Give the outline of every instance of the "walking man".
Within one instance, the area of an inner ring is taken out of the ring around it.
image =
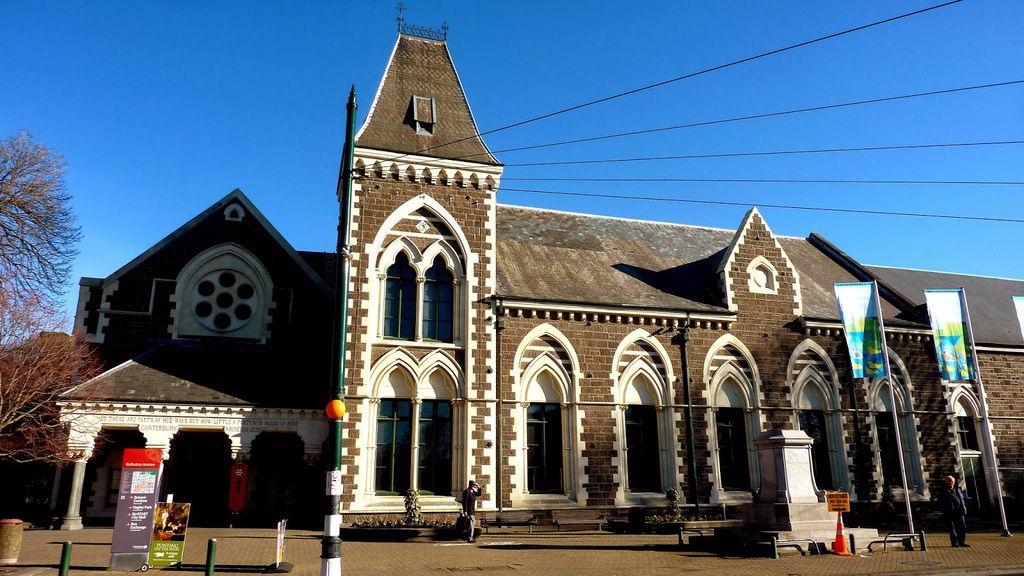
[[[475,514],[476,500],[481,496],[482,490],[475,480],[470,480],[467,488],[463,491],[462,498],[462,513],[467,519],[468,529],[467,542],[472,543],[474,539],[476,523],[475,518]]]
[[[947,523],[952,547],[970,547],[965,541],[966,537],[966,494],[957,484],[956,479],[952,476],[946,476],[945,481],[945,489],[940,497],[940,506]]]

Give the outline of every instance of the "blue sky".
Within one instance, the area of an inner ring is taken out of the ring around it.
[[[74,277],[108,275],[237,186],[244,191],[298,250],[332,250],[335,231],[335,191],[348,87],[356,84],[363,119],[396,38],[394,3],[341,1],[305,2],[19,2],[0,0],[0,53],[6,55],[0,93],[0,137],[25,129],[67,158],[69,187],[84,235]],[[820,1],[537,2],[407,1],[406,21],[427,27],[449,23],[449,46],[482,130],[937,3]],[[606,133],[1024,78],[1024,1],[969,0],[944,9],[487,137],[492,150]],[[1024,139],[1024,85],[527,152],[496,154],[505,163],[660,155]],[[576,167],[507,167],[505,177],[884,179],[1024,180],[1023,145],[975,148],[700,160]],[[864,263],[1024,278],[1023,224],[977,223],[763,209],[775,233],[800,236],[818,232]],[[505,180],[506,187],[719,200],[1024,218],[1024,187],[770,184],[529,182]],[[502,203],[730,228],[739,224],[745,208],[604,200],[499,192]]]

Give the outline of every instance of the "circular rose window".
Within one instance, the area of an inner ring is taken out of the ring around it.
[[[257,295],[252,282],[247,276],[236,271],[228,270],[218,270],[208,273],[200,278],[193,290],[192,298],[193,312],[201,325],[209,329],[219,332],[227,332],[236,330],[248,324],[257,308]]]

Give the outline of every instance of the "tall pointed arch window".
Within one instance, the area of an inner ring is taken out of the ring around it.
[[[437,256],[425,275],[423,299],[422,334],[423,339],[444,342],[453,342],[453,274],[448,269],[444,260],[441,256]]]
[[[408,257],[403,251],[396,256],[394,263],[387,269],[385,291],[384,322],[384,337],[410,340],[414,339],[414,333],[416,313],[416,272],[410,265]]]
[[[798,421],[800,429],[814,440],[811,448],[813,472],[816,486],[820,489],[835,489],[835,484],[833,480],[831,450],[829,434],[829,418],[827,414],[828,403],[821,389],[812,381],[803,386],[798,399]]]
[[[627,383],[623,399],[627,403],[623,415],[623,426],[625,441],[624,457],[626,464],[627,487],[630,492],[662,492],[662,466],[659,433],[658,410],[656,404],[657,391],[655,386],[646,374],[638,373]]]
[[[959,450],[963,478],[969,498],[968,506],[973,509],[978,509],[985,506],[990,502],[986,479],[982,446],[979,441],[978,422],[975,416],[976,409],[972,402],[968,401],[966,395],[961,395],[954,405],[955,411],[955,428],[957,443]]]
[[[375,488],[378,494],[401,494],[410,487],[411,448],[412,444],[412,404],[411,399],[387,398],[381,399],[377,419],[376,460]]]
[[[748,491],[751,489],[748,431],[744,397],[739,384],[732,377],[721,384],[714,413],[715,427],[717,435],[719,470],[722,490]]]
[[[912,400],[908,388],[905,384],[905,374],[896,373],[892,383],[896,394],[895,402],[890,392],[890,388],[886,380],[880,380],[875,383],[874,415],[875,425],[877,459],[881,465],[882,485],[897,488],[902,488],[902,477],[899,464],[900,455],[896,437],[898,431],[903,451],[902,456],[909,490],[924,495],[926,490],[923,479],[923,473],[917,429],[914,421]]]

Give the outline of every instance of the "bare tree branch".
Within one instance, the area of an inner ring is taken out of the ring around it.
[[[0,289],[11,297],[40,299],[53,301],[64,292],[74,258],[77,254],[76,244],[81,238],[81,232],[70,206],[70,197],[63,179],[66,166],[63,158],[50,149],[34,142],[30,134],[23,131],[0,142]]]

